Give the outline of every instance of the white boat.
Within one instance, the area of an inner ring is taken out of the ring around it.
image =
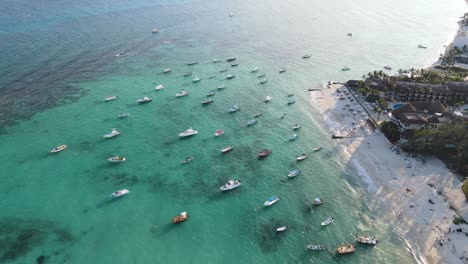
[[[234,181],[235,180],[230,179],[226,184],[220,187],[220,190],[225,191],[231,190],[240,186],[241,185],[241,181],[239,179]]]
[[[154,34],[159,33],[159,29],[156,28],[152,30],[152,34]]]
[[[292,170],[294,171],[290,171],[287,176],[291,178],[294,177],[295,177],[301,174],[301,171],[299,170]]]
[[[119,97],[118,96],[112,95],[110,96],[105,97],[104,101],[106,102],[115,100]]]
[[[197,76],[195,76],[195,79],[194,77],[192,81],[195,82],[199,82],[201,79]]]
[[[258,72],[259,68],[258,70],[258,67],[256,67],[250,70],[252,71],[249,72],[253,73]]]
[[[195,130],[190,127],[190,128],[183,132],[179,134],[179,137],[187,137],[192,136],[198,134],[198,131]]]
[[[176,97],[181,97],[185,96],[189,94],[189,92],[185,90],[184,90],[180,91],[180,92],[176,94]]]
[[[217,88],[219,90],[224,89],[226,87],[224,83],[220,83]]]
[[[251,126],[257,123],[257,120],[255,119],[251,119],[250,121],[249,119],[246,123],[247,126]]]
[[[313,201],[314,206],[315,205],[319,205],[323,203],[324,201],[325,200],[318,198],[320,197],[316,197]]]
[[[326,226],[334,222],[335,218],[334,220],[334,217],[329,217],[331,218],[328,218],[320,224],[323,226]]]
[[[239,62],[235,62],[231,64],[231,67],[235,67],[239,65]]]
[[[67,145],[61,145],[59,146],[54,148],[49,152],[53,153],[56,153],[61,151],[67,148]]]
[[[117,156],[113,156],[115,157],[110,157],[106,159],[110,162],[116,163],[119,162],[123,162],[127,159],[125,157]]]
[[[186,157],[184,160],[180,161],[185,164],[186,163],[188,163],[192,161],[193,159],[194,161],[194,157],[192,156],[188,156],[190,157]]]
[[[275,230],[278,232],[282,232],[288,229],[288,226],[282,226],[280,227],[279,227]]]
[[[296,158],[297,161],[301,161],[307,158],[308,156],[306,154],[302,154]]]
[[[211,62],[216,63],[221,62],[221,60],[219,59],[213,59],[213,61]]]
[[[221,150],[222,153],[226,153],[232,150],[233,150],[232,146],[227,146],[229,147],[226,147],[222,149]]]
[[[207,98],[202,100],[202,105],[206,105],[211,103],[214,101],[210,98]]]
[[[279,70],[279,73],[283,73],[287,71],[286,70],[285,68],[281,68],[283,69]]]
[[[194,65],[198,63],[198,61],[191,61],[186,64],[188,65],[191,66],[189,65]]]
[[[270,197],[266,200],[268,201],[265,201],[264,206],[270,206],[274,204],[280,200],[281,198],[280,196],[274,195]]]
[[[304,54],[302,58],[307,59],[311,57],[311,55],[309,54],[305,54],[305,56]]]
[[[160,84],[161,85],[157,85],[155,88],[155,90],[161,90],[165,88],[164,85]]]
[[[226,79],[231,79],[236,77],[236,76],[232,74],[228,74],[226,77]]]
[[[127,189],[121,189],[123,190],[118,190],[112,193],[111,195],[114,197],[120,197],[128,194],[129,192],[129,190]]]
[[[262,117],[262,113],[255,113],[254,116],[256,118],[260,117],[261,115]]]
[[[317,152],[323,149],[323,147],[317,147],[312,150],[315,152]]]
[[[288,140],[291,141],[295,141],[298,137],[298,135],[297,134],[293,134],[291,137],[290,136]]]
[[[418,48],[422,48],[425,49],[428,47],[421,44],[420,45],[419,43]]]
[[[378,239],[375,238],[377,237],[371,236],[359,236],[355,238],[355,241],[361,243],[365,244],[374,245],[378,244]]]
[[[300,124],[296,124],[293,126],[293,130],[297,130],[302,127],[301,126]]]
[[[261,84],[265,84],[267,82],[267,78],[266,80],[265,78],[261,80],[260,83]]]
[[[346,66],[341,69],[343,71],[349,71],[350,69],[350,68]]]
[[[208,91],[209,92],[205,95],[207,96],[211,96],[215,95],[215,91],[213,90],[212,90]]]
[[[287,105],[290,105],[295,103],[296,102],[295,99],[291,98],[289,99],[288,100]]]
[[[165,69],[164,68],[163,73],[170,73],[172,70],[169,68]]]
[[[228,112],[232,113],[238,111],[240,109],[237,105],[233,105],[229,110],[228,108]]]
[[[141,99],[137,100],[137,103],[141,104],[151,102],[152,100],[151,98],[144,96],[146,97],[144,97]]]
[[[121,134],[122,133],[114,128],[111,132],[112,133],[106,134],[102,137],[106,138],[110,138],[115,137]]]
[[[220,129],[221,130],[216,130],[214,134],[215,137],[217,137],[223,134],[224,134],[224,130]]]
[[[225,68],[219,70],[220,73],[227,72],[227,69]]]
[[[317,251],[321,250],[325,250],[327,248],[323,245],[319,244],[315,245],[316,244],[309,244],[311,245],[306,245],[306,247],[308,250]]]
[[[268,95],[265,97],[265,102],[268,102],[272,100],[272,96]]]
[[[125,112],[121,113],[117,116],[120,118],[125,118],[131,115],[129,114],[131,113]]]

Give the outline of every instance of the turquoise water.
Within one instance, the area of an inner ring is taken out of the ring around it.
[[[370,211],[367,186],[350,164],[344,163],[317,110],[311,105],[307,88],[320,86],[323,80],[345,80],[386,65],[395,68],[423,67],[435,59],[457,30],[456,20],[467,9],[463,0],[448,4],[441,0],[407,2],[402,0],[383,3],[368,0],[314,2],[306,1],[207,2],[197,1],[139,1],[42,1],[33,3],[10,1],[0,7],[0,57],[5,64],[0,65],[1,163],[3,170],[0,187],[0,263],[32,263],[42,254],[46,263],[299,263],[416,263],[416,255],[385,219],[385,212]],[[339,244],[352,241],[357,234],[374,234],[382,239],[376,248],[359,246],[355,254],[337,257],[331,252]],[[214,103],[202,107],[201,102],[208,90],[214,89],[223,81],[227,87],[213,96]],[[218,189],[230,178],[241,179],[243,186],[222,194]],[[170,218],[185,210],[192,217],[181,225],[171,225]],[[303,248],[309,243],[326,244],[330,251],[308,252]],[[227,62],[212,64],[212,59],[233,57],[238,57],[239,66],[231,68]],[[283,199],[270,208],[263,208],[263,202],[274,193]],[[116,200],[109,197],[111,192],[124,188],[130,189],[130,195]],[[288,142],[294,123],[302,123],[298,141]],[[190,126],[200,132],[187,140],[176,136]],[[108,164],[106,157],[123,154],[128,160],[121,164]],[[107,140],[101,138],[114,127],[123,132],[119,137]],[[259,161],[255,154],[265,148],[273,148],[273,154]],[[245,122],[258,112],[263,113],[255,126],[246,127]],[[52,156],[47,151],[61,144],[69,145],[65,151]],[[323,205],[312,209],[311,202],[316,195],[326,200]],[[286,179],[287,172],[299,168],[303,173],[294,179]],[[335,216],[336,222],[324,228],[319,224],[329,216]],[[300,164],[293,159],[302,152],[311,156]],[[145,95],[154,101],[142,106],[135,102]],[[116,101],[104,103],[102,98],[112,94],[120,96]],[[226,110],[233,104],[239,105],[240,111],[229,115]],[[286,106],[288,93],[294,93],[296,104]],[[267,83],[261,86],[257,75],[266,73]],[[219,150],[229,145],[235,149],[222,156]],[[275,229],[284,224],[291,228],[277,235]],[[191,94],[182,98],[174,97],[183,88]],[[187,155],[196,157],[190,164],[180,164]],[[119,112],[130,112],[128,119],[117,119]],[[213,134],[218,128],[227,132],[216,139]],[[262,102],[267,94],[274,97],[270,104]],[[419,42],[428,45],[428,50],[417,49]],[[317,145],[325,147],[321,152],[311,153]],[[153,27],[161,28],[160,34],[150,34]],[[153,90],[158,83],[167,87],[160,91]],[[164,68],[172,68],[172,74],[161,74]],[[198,83],[191,83],[195,75],[203,79]],[[199,60],[198,65],[186,66],[191,60]],[[307,61],[300,57],[307,53],[313,54]],[[237,75],[234,79],[224,80],[229,73]],[[259,67],[259,73],[249,73],[252,67]],[[186,71],[193,71],[193,77],[183,77]],[[343,65],[352,68],[347,72],[340,71]],[[228,73],[219,73],[220,68],[228,68]],[[353,32],[353,38],[346,38],[347,32]],[[277,74],[283,66],[287,73]]]

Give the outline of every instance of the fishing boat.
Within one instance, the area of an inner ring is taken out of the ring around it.
[[[355,246],[352,244],[348,244],[340,246],[336,249],[336,251],[339,255],[340,254],[344,254],[353,253],[355,250]]]
[[[227,72],[227,69],[225,67],[224,69],[220,69],[219,73],[220,71],[220,73]]]
[[[266,96],[264,101],[267,102],[271,101],[272,100],[272,96],[268,95]]]
[[[258,76],[256,77],[258,78],[262,78],[266,76],[266,74],[262,74]]]
[[[311,55],[310,54],[306,54],[302,56],[302,58],[307,59],[311,57]]]
[[[224,83],[220,83],[217,87],[218,90],[221,90],[225,88],[226,87]]]
[[[110,162],[116,163],[120,162],[124,162],[126,159],[125,157],[117,156],[113,156],[115,157],[110,157],[106,159]]]
[[[198,76],[194,76],[196,77],[192,79],[192,82],[199,82],[201,80]]]
[[[129,192],[129,190],[127,189],[121,189],[123,190],[118,190],[112,193],[111,196],[115,197],[118,198],[116,197],[121,197],[128,194]]]
[[[144,96],[146,97],[141,98],[143,99],[139,99],[138,98],[137,103],[142,104],[147,103],[152,101],[152,99],[148,97]]]
[[[300,124],[296,124],[294,125],[293,126],[293,130],[297,130],[301,128],[301,125]]]
[[[391,70],[392,68],[389,66],[384,66],[383,68],[387,70]]]
[[[309,250],[315,251],[324,250],[326,249],[326,246],[319,244],[309,244],[311,245],[306,245],[306,248]]]
[[[355,238],[355,241],[364,244],[374,245],[378,244],[378,239],[375,238],[377,237],[371,236],[359,236]]]
[[[343,71],[349,71],[350,69],[350,68],[346,66],[341,69]]]
[[[179,133],[179,137],[187,137],[192,136],[198,134],[198,131],[194,130],[191,126],[190,128],[181,133]]]
[[[170,73],[172,70],[169,68],[165,69],[164,68],[163,73]]]
[[[279,73],[283,73],[287,71],[286,70],[285,68],[281,68],[283,69],[279,70]]]
[[[202,100],[202,105],[206,105],[211,103],[214,101],[210,98],[207,98]]]
[[[302,154],[297,157],[296,158],[297,161],[301,161],[305,160],[308,156],[306,154]]]
[[[126,112],[122,112],[124,113],[120,113],[118,116],[118,118],[125,118],[130,116],[130,113]]]
[[[177,224],[184,221],[188,220],[189,216],[187,213],[188,212],[183,211],[185,212],[182,212],[178,215],[172,218],[171,220],[173,224]]]
[[[264,206],[270,206],[274,204],[280,200],[281,198],[280,196],[274,195],[270,197],[266,200],[268,201],[265,201]]]
[[[258,70],[258,67],[256,67],[252,69],[249,71],[252,73],[258,72],[259,68]]]
[[[229,74],[226,76],[226,79],[231,79],[237,77],[235,75]]]
[[[298,136],[297,134],[294,134],[288,138],[289,141],[293,141],[297,140]]]
[[[182,76],[187,77],[192,75],[192,72],[190,71],[183,74],[185,75]]]
[[[262,116],[262,113],[255,113],[254,116],[256,118]]]
[[[224,130],[220,129],[221,130],[216,130],[214,134],[215,137],[217,137],[223,134],[224,134]]]
[[[211,96],[215,95],[215,91],[213,90],[212,90],[208,91],[209,92],[205,95],[207,96]]]
[[[118,96],[112,95],[110,96],[105,97],[104,101],[107,102],[115,100],[119,97]]]
[[[112,133],[107,134],[106,133],[103,137],[107,139],[108,138],[116,137],[117,136],[121,134],[121,132],[117,130],[114,127],[111,132]]]
[[[190,157],[187,157],[183,160],[180,162],[184,164],[187,163],[192,162],[190,161],[194,160],[194,157],[192,156],[188,156]]]
[[[286,113],[284,113],[280,118],[280,119],[284,119],[284,118],[286,115]]]
[[[280,227],[279,227],[275,230],[278,232],[282,232],[288,229],[288,226],[282,226]]]
[[[157,85],[155,88],[155,90],[161,90],[165,88],[164,85],[160,84],[161,85]]]
[[[212,62],[214,63],[218,63],[222,61],[219,59],[213,59]]]
[[[62,151],[67,148],[67,145],[61,145],[59,146],[54,148],[49,152],[53,153],[57,153],[61,151]]]
[[[222,149],[221,150],[222,153],[226,153],[232,150],[233,150],[232,146],[227,146],[229,147],[226,147]]]
[[[334,217],[329,217],[331,218],[328,218],[320,224],[323,226],[326,226],[334,222],[335,218],[334,220]]]
[[[318,198],[320,197],[316,197],[313,201],[314,206],[315,205],[319,205],[323,203],[324,201],[325,200]]]
[[[186,64],[188,65],[191,66],[189,65],[194,65],[198,63],[198,61],[191,61]]]
[[[176,97],[183,97],[189,94],[189,92],[185,90],[181,90],[180,92],[176,94]]]
[[[249,126],[253,125],[257,123],[257,120],[255,119],[250,119],[252,120],[248,120],[246,123],[247,126]]]
[[[291,97],[295,95],[292,93],[291,93],[287,95],[287,97]]]
[[[152,34],[155,34],[159,32],[159,29],[156,28],[152,30]]]
[[[226,61],[228,62],[236,60],[236,58],[234,57],[230,57],[232,58],[228,58]]]
[[[267,81],[267,79],[262,79],[260,82],[260,84],[265,84]]]
[[[323,147],[317,147],[312,150],[315,152],[317,152],[323,149]]]
[[[237,62],[234,63],[233,64],[232,62],[231,67],[235,67],[239,65],[239,63]]]
[[[297,176],[301,174],[301,171],[299,170],[292,170],[294,171],[290,171],[287,176],[290,178],[296,177]]]
[[[295,99],[291,98],[290,98],[287,103],[287,105],[290,105],[295,103],[296,102]]]
[[[240,186],[241,185],[241,181],[238,179],[239,180],[234,180],[230,179],[226,184],[220,187],[220,190],[225,191],[231,190],[236,188]]]
[[[258,154],[258,157],[261,158],[265,157],[271,154],[272,153],[272,149],[265,149],[261,150]]]
[[[420,45],[419,43],[418,48],[426,49],[428,47],[426,46],[425,46],[421,44]]]
[[[237,105],[233,105],[232,107],[228,109],[228,112],[233,113],[239,110],[240,109]]]

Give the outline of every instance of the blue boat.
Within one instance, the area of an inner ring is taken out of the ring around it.
[[[237,105],[233,105],[229,110],[228,108],[228,112],[232,113],[238,111],[240,109]]]
[[[291,98],[289,99],[288,100],[287,104],[290,105],[295,103],[296,102],[295,99]]]
[[[299,170],[292,170],[294,171],[290,171],[287,176],[291,178],[294,177],[299,176],[297,175],[301,174],[301,171]]]
[[[249,126],[253,125],[257,123],[257,120],[256,119],[252,119],[248,121],[247,120],[246,125]]]
[[[264,206],[270,206],[277,202],[281,199],[281,197],[277,195],[276,195],[269,197],[265,203],[264,202]]]
[[[289,136],[289,141],[295,141],[298,137],[298,135],[297,134],[293,134],[290,138]]]

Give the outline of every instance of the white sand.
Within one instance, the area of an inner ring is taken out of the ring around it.
[[[342,109],[346,104],[350,104],[355,110],[363,109],[360,105],[356,105],[348,99],[338,100],[336,89],[348,90],[336,84],[331,88],[310,92],[312,99],[312,104],[322,113],[331,133],[336,133],[337,129],[352,131],[353,122],[360,126],[351,138],[334,140],[342,148],[345,161],[354,165],[369,185],[370,194],[375,196],[370,209],[379,212],[385,212],[379,218],[397,227],[397,231],[407,239],[416,257],[426,263],[468,263],[468,225],[453,225],[452,220],[457,213],[449,207],[453,206],[464,219],[468,219],[468,206],[461,189],[461,182],[453,173],[449,171],[441,161],[433,157],[424,157],[424,164],[421,157],[415,158],[406,157],[413,167],[407,169],[404,152],[398,155],[391,151],[392,146],[382,133],[373,131],[359,119],[366,119]],[[453,232],[458,228],[462,228],[462,232]],[[428,203],[429,198],[434,204]]]

